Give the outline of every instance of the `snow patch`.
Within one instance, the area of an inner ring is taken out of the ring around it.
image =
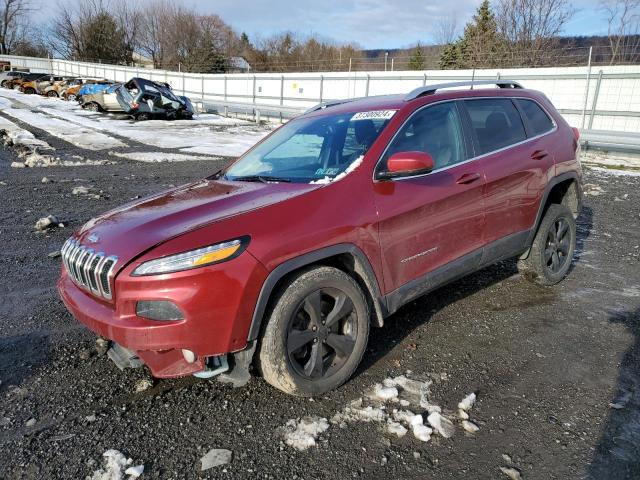
[[[171,162],[193,161],[210,160],[220,160],[220,157],[211,157],[190,155],[175,153],[168,153],[153,151],[155,152],[129,152],[123,153],[111,151],[110,150],[109,155],[136,161],[148,163]]]
[[[589,166],[589,169],[595,171],[609,175],[618,176],[623,176],[640,177],[640,171],[634,170],[626,170],[622,168],[611,168],[601,167]]]
[[[324,178],[316,180],[309,182],[311,184],[327,184],[336,182],[341,180],[352,172],[361,165],[364,157],[361,155],[350,164],[343,172],[332,178],[326,175]]]
[[[130,480],[139,477],[142,473],[144,469],[144,465],[132,467],[133,460],[124,456],[122,453],[114,449],[109,449],[103,455],[103,466],[94,472],[92,477],[89,478],[92,480],[126,480]]]
[[[316,445],[316,440],[318,436],[329,428],[329,424],[326,418],[322,418],[314,416],[307,416],[297,421],[294,419],[288,421],[285,426],[285,431],[284,438],[287,445],[299,451],[305,450]]]
[[[449,438],[453,436],[455,432],[455,428],[452,422],[437,412],[433,412],[427,418],[428,422],[433,428],[436,431],[445,438]]]
[[[479,427],[474,423],[470,421],[466,420],[462,420],[462,426],[465,431],[469,433],[475,433],[479,431]]]
[[[459,402],[458,407],[460,410],[469,411],[473,406],[476,400],[476,394],[474,393],[470,393],[472,394],[467,395],[463,400]]]

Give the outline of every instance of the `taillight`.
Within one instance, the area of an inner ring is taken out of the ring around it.
[[[131,107],[135,109],[137,109],[139,106],[140,105],[136,102],[131,102]]]
[[[578,128],[576,127],[572,127],[573,132],[576,140],[579,140],[580,138],[580,133]]]

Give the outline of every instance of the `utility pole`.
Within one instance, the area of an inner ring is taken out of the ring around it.
[[[387,69],[388,53],[389,52],[385,52],[384,61],[384,70],[386,73]]]

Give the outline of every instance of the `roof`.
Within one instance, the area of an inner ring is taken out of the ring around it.
[[[321,103],[307,110],[304,114],[316,114],[321,115],[327,112],[339,114],[371,110],[398,110],[418,99],[428,98],[434,100],[446,98],[457,98],[486,95],[488,91],[498,95],[502,92],[512,92],[516,90],[520,92],[529,91],[524,89],[519,83],[508,80],[496,80],[494,81],[477,81],[446,83],[427,85],[415,89],[405,94],[399,94],[364,97],[340,100],[329,100]],[[474,88],[474,87],[496,86],[500,88]]]

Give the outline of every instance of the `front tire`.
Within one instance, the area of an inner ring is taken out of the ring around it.
[[[576,240],[576,223],[573,214],[569,208],[564,205],[552,204],[547,211],[539,227],[527,258],[518,262],[519,269],[527,279],[540,285],[547,286],[557,284],[566,277],[571,266]]]
[[[349,379],[359,364],[365,351],[368,339],[370,319],[369,305],[358,283],[344,272],[332,267],[316,267],[303,271],[280,289],[276,296],[260,346],[259,359],[260,368],[266,381],[273,386],[286,393],[301,396],[316,396],[337,388]]]

